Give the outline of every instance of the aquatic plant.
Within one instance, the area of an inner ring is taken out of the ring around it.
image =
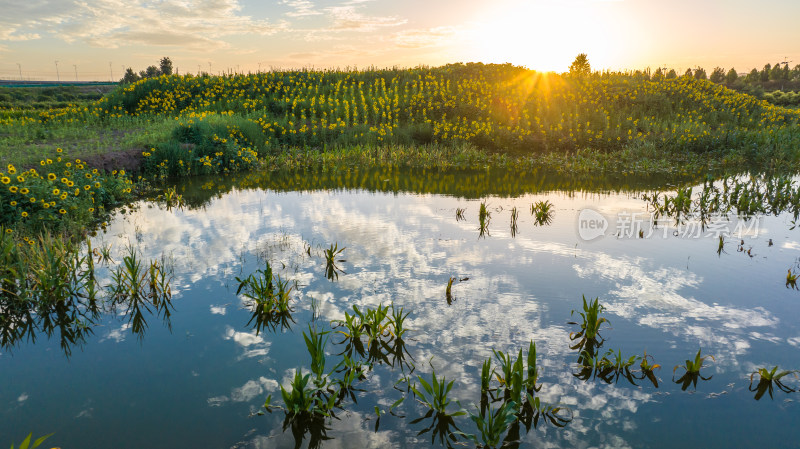
[[[163,319],[165,324],[170,328],[171,304],[171,289],[170,284],[173,274],[165,259],[150,261],[146,268],[139,253],[133,246],[129,246],[127,255],[123,256],[122,263],[112,270],[111,277],[112,282],[108,288],[111,304],[116,305],[125,304],[129,310],[128,318],[133,332],[142,338],[147,325],[144,312],[153,313],[154,310]]]
[[[283,280],[277,275],[273,275],[272,267],[267,260],[265,269],[259,269],[245,278],[235,277],[239,284],[236,291],[236,295],[240,294],[249,300],[252,311],[251,317],[247,324],[255,323],[256,335],[265,327],[274,329],[278,326],[287,328],[293,320],[291,316],[292,310],[290,306],[292,287],[289,280]]]
[[[38,447],[48,438],[53,435],[53,433],[43,436],[35,440],[31,443],[33,433],[31,432],[19,445],[16,449],[33,449]],[[13,442],[10,448],[15,449]]]
[[[448,397],[454,383],[454,379],[448,383],[444,375],[438,380],[434,369],[431,374],[431,382],[426,381],[420,374],[417,378],[422,389],[419,389],[416,384],[411,384],[410,388],[418,401],[438,415],[451,416],[457,416],[464,415],[467,413],[463,411],[448,412],[447,408],[451,401]]]
[[[324,250],[325,257],[326,261],[326,266],[325,270],[326,278],[332,281],[339,278],[338,277],[339,272],[344,272],[335,264],[338,262],[345,262],[345,259],[335,259],[347,248],[339,248],[337,243],[331,245],[329,249]]]
[[[791,269],[789,269],[787,273],[786,282],[786,287],[789,288],[798,289],[797,283],[798,275],[797,273],[793,273]]]
[[[765,393],[769,393],[770,398],[773,398],[773,392],[775,386],[780,390],[787,393],[797,391],[793,388],[789,387],[781,382],[781,379],[789,375],[794,375],[796,379],[798,376],[797,371],[793,370],[789,371],[782,371],[778,372],[778,366],[775,366],[770,370],[763,368],[758,369],[750,375],[750,383],[749,390],[756,392],[755,400],[760,400]],[[759,376],[759,382],[754,389],[753,387],[753,379],[757,373]]]
[[[510,224],[511,236],[515,237],[518,229],[517,222],[519,214],[517,208],[513,207],[511,211],[511,220]]]
[[[450,306],[455,299],[452,295],[451,289],[453,284],[453,283],[457,278],[453,277],[450,277],[446,288],[446,300],[448,304]]]
[[[676,365],[673,371],[673,381],[678,384],[681,384],[682,390],[686,390],[690,384],[696,388],[698,380],[710,380],[713,376],[704,377],[699,374],[702,367],[706,359],[710,358],[715,361],[714,356],[710,355],[705,356],[701,356],[701,350],[698,350],[698,352],[693,360],[687,359],[684,366]],[[683,375],[677,380],[675,380],[675,373],[678,368],[683,368],[685,371]]]
[[[511,424],[518,419],[516,415],[518,407],[516,403],[512,402],[505,402],[495,409],[488,407],[484,407],[478,408],[478,414],[469,413],[469,417],[475,424],[480,434],[480,440],[477,436],[460,432],[458,434],[463,436],[479,445],[480,447],[488,449],[497,447],[501,443],[503,435]]]
[[[456,208],[456,220],[459,221],[465,220],[464,214],[465,210],[464,208]]]
[[[481,203],[479,210],[479,237],[485,237],[485,235],[489,235],[489,231],[488,227],[491,219],[491,212],[489,212],[486,203]]]
[[[578,313],[582,319],[582,323],[570,322],[567,324],[580,324],[580,331],[569,334],[572,341],[578,340],[579,344],[572,348],[575,349],[584,345],[586,341],[593,342],[602,342],[602,338],[599,333],[601,327],[604,322],[610,324],[606,317],[601,317],[604,308],[599,302],[599,298],[587,303],[587,301],[584,294],[583,299],[583,311]],[[576,310],[572,310],[570,314],[572,316]]]
[[[531,205],[531,215],[534,216],[534,223],[539,226],[549,225],[552,221],[553,209],[553,204],[548,201],[550,200],[545,200],[543,201],[538,201]]]
[[[181,194],[177,193],[175,185],[167,188],[160,194],[156,197],[156,201],[164,205],[167,210],[172,210],[173,208],[182,209],[186,206],[186,202]]]

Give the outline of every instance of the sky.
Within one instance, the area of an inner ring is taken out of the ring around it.
[[[593,68],[617,70],[669,67],[681,72],[699,66],[709,71],[717,66],[742,72],[771,63],[790,61],[790,66],[800,64],[800,29],[795,22],[800,15],[800,0],[789,0],[526,0],[273,0],[0,0],[0,79],[79,80],[118,80],[127,66],[139,71],[167,56],[180,73],[235,71],[244,72],[282,68],[342,68],[435,66],[458,62],[510,63],[537,70],[564,72],[578,53],[586,53]]]

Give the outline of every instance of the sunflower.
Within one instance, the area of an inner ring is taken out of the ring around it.
[[[17,186],[10,186],[9,189],[10,192],[13,193],[17,193],[18,189],[19,190]]]
[[[8,177],[6,176],[2,176],[4,177],[0,178],[0,182],[2,182],[4,184],[9,184],[11,181],[12,180]]]
[[[53,173],[49,173],[48,176],[48,180],[53,181],[57,179],[57,176]]]
[[[24,195],[27,195],[29,193],[29,189],[24,187],[20,189],[20,193]]]
[[[21,214],[22,217],[25,218],[28,216],[28,212],[23,211]]]

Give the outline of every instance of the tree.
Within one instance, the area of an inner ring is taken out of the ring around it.
[[[709,76],[709,80],[713,82],[718,84],[723,82],[725,79],[725,72],[723,68],[719,67],[715,67],[712,71],[711,75]]]
[[[783,77],[783,71],[780,63],[778,63],[770,70],[769,77],[770,80],[781,80]]]
[[[738,78],[738,74],[734,68],[731,68],[727,73],[725,76],[725,82],[730,85],[736,82]]]
[[[160,70],[159,70],[161,75],[172,75],[173,71],[173,64],[169,57],[165,57],[160,60]]]
[[[666,76],[667,79],[673,79],[677,78],[677,74],[675,70],[674,69],[670,69]]]
[[[703,80],[707,79],[707,75],[705,70],[701,67],[697,67],[694,72],[694,78],[698,80]]]
[[[125,84],[133,83],[139,80],[140,78],[130,67],[126,69],[123,79],[122,78],[121,83],[127,83]]]
[[[759,82],[760,80],[760,72],[755,68],[753,68],[748,74],[745,78],[745,82],[749,84],[755,84]]]
[[[160,75],[160,71],[157,66],[152,65],[148,66],[146,70],[140,71],[141,72],[139,74],[141,78],[152,78],[157,77]]]
[[[588,58],[587,54],[583,53],[577,55],[575,59],[570,66],[569,71],[570,75],[579,76],[585,76],[591,74],[591,67]]]
[[[763,68],[761,72],[760,73],[760,81],[764,82],[769,81],[769,77],[771,72],[771,64],[767,63]]]
[[[692,77],[693,75],[692,69],[690,68],[688,68],[684,74],[683,76],[686,77]]]

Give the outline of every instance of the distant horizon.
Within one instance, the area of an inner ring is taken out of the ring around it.
[[[32,0],[26,3],[0,0],[0,80],[118,81],[128,66],[137,72],[168,55],[180,73],[258,72],[273,67],[284,69],[440,66],[456,62],[508,63],[543,72],[564,72],[578,53],[586,53],[594,70],[629,71],[668,67],[680,73],[692,67],[735,69],[740,73],[786,60],[793,67],[800,63],[800,29],[793,22],[800,14],[800,2],[789,0],[766,0],[755,10],[745,0],[703,1],[676,0],[668,4],[651,0],[501,0],[490,4],[476,0],[428,2],[414,0],[398,3],[385,0],[283,0],[260,2],[253,0],[130,0],[124,3],[113,0]]]

